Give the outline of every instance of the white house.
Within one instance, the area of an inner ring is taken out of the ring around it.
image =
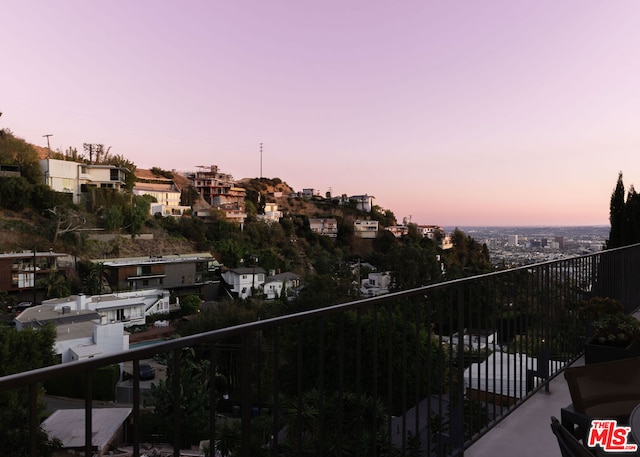
[[[124,331],[124,324],[120,322],[109,323],[95,311],[87,310],[72,310],[66,306],[62,307],[51,304],[43,304],[26,309],[14,319],[18,331],[26,328],[37,327],[45,323],[52,323],[56,328],[57,337],[54,346],[55,352],[63,363],[129,350],[129,334]]]
[[[278,205],[275,203],[265,203],[264,213],[256,216],[258,220],[263,221],[267,223],[279,222],[279,221],[283,216],[283,212],[278,210]]]
[[[404,225],[398,225],[394,226],[389,226],[385,228],[387,230],[391,232],[396,238],[400,238],[408,234],[408,226]]]
[[[295,295],[295,291],[300,287],[300,276],[291,272],[286,272],[278,274],[267,276],[264,286],[264,294],[266,295],[266,299],[276,299],[281,297],[283,289],[285,290],[285,294],[287,298]]]
[[[110,165],[101,165],[80,163],[78,162],[47,158],[39,161],[44,177],[44,183],[56,191],[71,194],[74,203],[79,203],[82,195],[87,193],[91,187],[112,188],[119,190],[125,187],[126,169]]]
[[[258,291],[262,290],[265,283],[265,270],[259,267],[245,267],[241,268],[230,269],[222,273],[222,277],[226,284],[230,287],[230,291],[234,294],[243,299],[253,295],[253,291]]]
[[[161,289],[150,289],[89,296],[82,294],[61,298],[52,299],[43,301],[42,305],[52,306],[53,310],[62,314],[70,314],[81,311],[93,311],[108,322],[122,322],[125,327],[145,324],[147,316],[155,314],[169,314],[169,291]],[[18,318],[31,319],[36,314],[32,312],[25,315],[24,311]],[[33,307],[26,310],[27,312],[39,307]]]
[[[363,296],[375,296],[389,293],[389,288],[392,282],[392,278],[391,273],[387,271],[388,272],[372,272],[368,274],[368,278],[362,280],[360,290]]]
[[[337,220],[334,218],[310,218],[309,221],[311,231],[315,233],[333,238],[337,238],[338,231]]]
[[[349,199],[351,201],[355,201],[357,209],[366,212],[371,212],[373,205],[373,200],[375,197],[366,194],[364,195],[360,195],[350,196]]]
[[[355,235],[361,238],[366,239],[372,239],[376,238],[379,226],[378,221],[362,220],[356,220],[354,223],[354,231]]]

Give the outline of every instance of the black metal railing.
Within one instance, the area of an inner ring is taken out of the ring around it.
[[[38,385],[55,376],[77,374],[85,377],[85,455],[98,452],[92,441],[92,375],[100,367],[133,361],[132,410],[128,440],[134,456],[140,456],[140,446],[159,432],[142,426],[153,413],[147,392],[141,392],[138,368],[141,360],[161,356],[168,372],[166,387],[171,397],[163,418],[171,423],[169,436],[163,436],[178,457],[180,449],[199,440],[208,440],[220,455],[363,455],[462,455],[464,450],[537,390],[548,387],[550,379],[581,355],[586,331],[576,321],[577,304],[594,295],[620,299],[629,313],[640,305],[640,244],[631,247],[451,281],[193,335],[134,349],[124,353],[53,366],[0,378],[0,392],[28,387],[30,402],[30,455],[35,456],[39,418],[37,414]],[[184,383],[194,378],[193,365],[207,367],[203,383],[206,416],[200,431],[185,399]]]

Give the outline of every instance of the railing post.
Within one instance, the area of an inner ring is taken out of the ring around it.
[[[215,439],[216,419],[217,397],[218,393],[216,387],[216,364],[215,343],[212,342],[210,346],[210,372],[209,381],[210,385],[209,394],[210,398],[209,411],[209,446],[208,457],[215,457],[216,454],[215,449]]]
[[[463,455],[464,451],[464,375],[464,365],[462,362],[464,358],[464,302],[465,298],[464,293],[464,286],[461,285],[456,288],[457,294],[457,326],[458,338],[456,352],[456,356],[458,360],[456,377],[457,376],[457,390],[451,394],[455,396],[452,400],[453,407],[451,411],[451,443],[454,451],[460,451],[459,455]]]
[[[133,362],[133,434],[133,457],[140,457],[140,393],[139,370],[139,359],[134,359]]]
[[[29,414],[30,446],[30,457],[37,457],[37,431],[38,427],[37,406],[37,384],[33,383],[29,383]]]
[[[251,357],[250,338],[250,334],[244,334],[243,339],[242,366],[241,397],[241,449],[240,456],[249,457],[251,453],[251,412],[251,365],[252,361]]]
[[[180,370],[180,349],[175,349],[173,352],[173,361],[172,359],[173,375],[172,385],[173,393],[173,413],[174,435],[173,442],[174,440],[174,457],[180,457],[181,428],[180,423],[181,417],[180,413],[181,405],[181,397],[180,393],[181,389]]]
[[[90,370],[85,371],[85,456],[93,456],[92,441],[92,374]]]

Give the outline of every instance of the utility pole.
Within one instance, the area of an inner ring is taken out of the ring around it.
[[[263,143],[260,143],[260,178],[262,178],[263,177],[262,166],[263,147]]]
[[[47,145],[49,156],[51,152],[50,146],[50,143],[49,138],[54,135],[52,134],[47,134],[42,136],[47,138]]]

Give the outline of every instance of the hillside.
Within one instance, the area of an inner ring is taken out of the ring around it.
[[[19,207],[4,205],[0,210],[0,253],[36,249],[71,253],[81,259],[157,255],[161,255],[208,250],[229,249],[227,254],[236,257],[228,242],[239,243],[245,249],[257,249],[251,237],[264,238],[260,233],[266,229],[251,226],[255,219],[249,217],[242,231],[239,226],[224,222],[224,217],[217,216],[207,224],[188,218],[181,220],[162,221],[151,218],[136,232],[142,235],[133,239],[120,238],[113,241],[97,241],[94,235],[112,233],[128,233],[127,222],[120,221],[111,232],[104,230],[106,213],[115,209],[133,218],[133,199],[129,197],[102,196],[91,204],[94,212],[83,211],[83,207],[69,206],[60,195],[37,187],[43,178],[37,160],[50,156],[76,154],[75,150],[53,152],[45,148],[28,143],[4,129],[0,142],[0,164],[19,166],[23,173],[21,188],[13,181],[5,181],[14,187],[13,200],[19,202]],[[246,178],[238,181],[237,186],[247,189],[247,211],[251,216],[264,202],[275,202],[282,213],[288,217],[285,240],[294,237],[294,230],[301,238],[310,238],[308,227],[304,229],[304,218],[323,217],[335,217],[346,226],[351,226],[354,218],[367,218],[372,215],[362,213],[349,205],[343,206],[321,197],[305,198],[297,197],[291,187],[279,178]],[[187,190],[191,183],[183,176],[175,174],[172,178],[181,190]],[[160,169],[136,170],[147,178],[153,179],[154,175],[168,177]],[[53,217],[50,208],[59,208],[63,216]],[[65,234],[65,226],[72,218],[74,229]],[[122,158],[126,163],[118,166],[136,166]],[[268,243],[262,243],[260,249],[268,249]],[[275,239],[271,233],[264,241]],[[308,257],[299,253],[292,258]]]

